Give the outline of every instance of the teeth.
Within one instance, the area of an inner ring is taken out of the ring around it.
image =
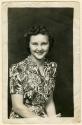
[[[42,52],[35,52],[38,53],[44,53]]]
[[[37,53],[38,55],[42,55],[42,53]]]
[[[43,54],[43,52],[39,53],[41,52],[37,52],[37,54]]]

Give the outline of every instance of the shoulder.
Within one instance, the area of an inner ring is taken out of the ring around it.
[[[55,62],[50,62],[50,69],[52,70],[52,74],[55,74],[57,70],[57,63]]]
[[[54,62],[50,62],[50,66],[53,68],[57,68],[57,63],[53,61]]]
[[[52,68],[57,68],[57,63],[54,61],[47,60],[47,65]]]
[[[28,59],[26,57],[25,59],[15,64],[12,64],[10,68],[9,69],[9,76],[11,77],[13,75],[17,75],[19,73],[24,72],[25,68],[26,68],[27,62]]]
[[[47,63],[47,70],[50,72],[51,76],[55,77],[53,76],[56,74],[57,68],[57,63],[54,61],[52,61],[48,60]]]

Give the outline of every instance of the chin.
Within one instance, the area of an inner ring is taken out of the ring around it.
[[[44,57],[36,57],[37,60],[41,60],[45,58]]]
[[[36,59],[41,60],[45,58],[45,55],[38,55],[40,56],[35,56]]]

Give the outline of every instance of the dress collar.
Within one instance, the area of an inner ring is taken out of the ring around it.
[[[29,65],[34,65],[32,66],[38,67],[36,63],[37,62],[33,62],[35,61],[33,60],[31,55],[30,54],[27,58],[27,59],[29,63]],[[46,66],[47,66],[48,62],[46,58],[45,57],[43,65]]]
[[[26,59],[27,63],[29,66],[29,70],[35,73],[39,73],[39,68],[35,62],[33,60],[31,55],[29,55]],[[46,59],[45,57],[43,65],[44,67],[44,69],[48,67],[48,63]]]

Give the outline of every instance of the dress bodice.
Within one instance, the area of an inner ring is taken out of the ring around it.
[[[50,96],[53,92],[55,85],[55,80],[57,64],[55,62],[51,62],[47,60],[47,62],[45,59],[44,64],[44,76],[42,76],[37,65],[36,64],[32,59],[31,56],[28,56],[27,58],[20,62],[11,66],[9,74],[10,78],[10,93],[13,94],[22,94],[23,96],[23,100],[25,105],[31,109],[31,111],[35,112],[35,114],[40,115],[45,112],[45,107],[47,104],[48,100]]]

